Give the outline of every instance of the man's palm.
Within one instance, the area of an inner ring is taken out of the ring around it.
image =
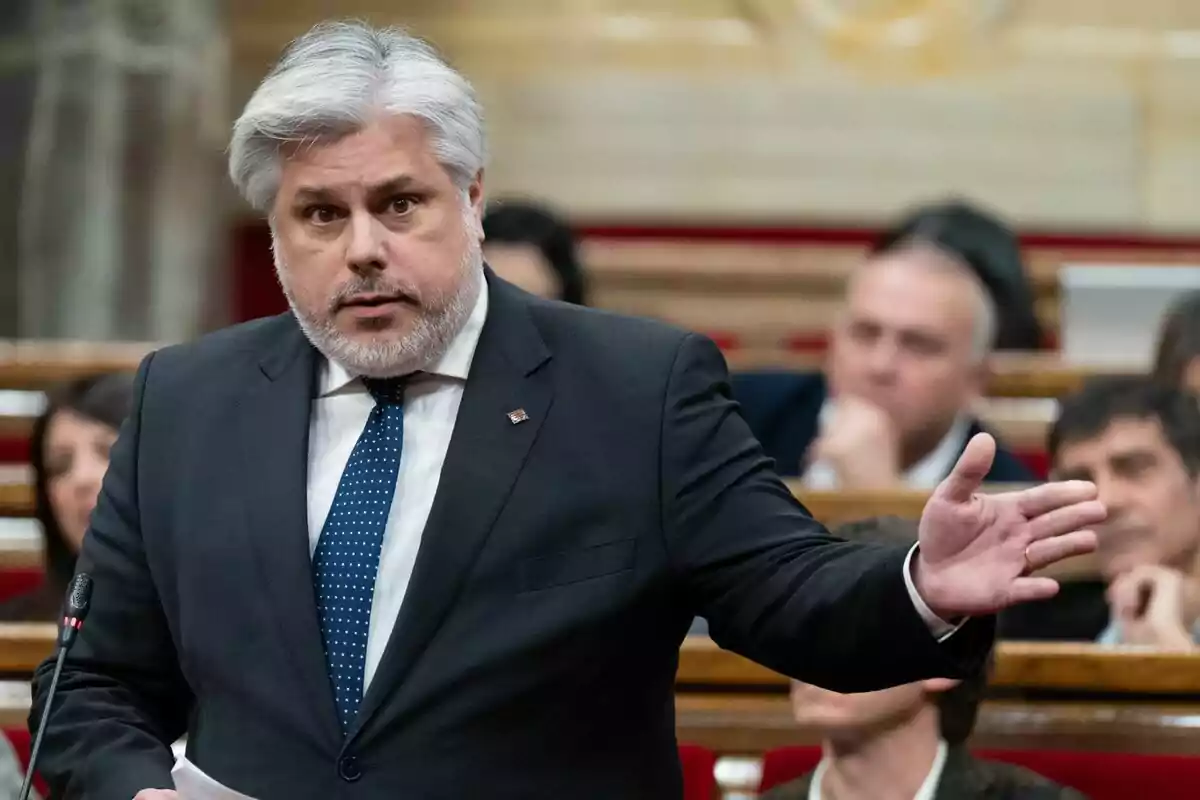
[[[916,576],[918,590],[931,609],[944,619],[991,613],[1013,604],[1052,597],[1059,589],[1056,580],[1030,576],[1030,572],[1066,558],[1095,550],[1095,534],[1087,528],[1105,519],[1105,510],[1092,483],[1080,481],[1049,483],[1019,491],[991,495],[977,492],[994,459],[995,442],[987,433],[973,437],[949,476],[938,486],[925,507],[920,524],[920,545]]]

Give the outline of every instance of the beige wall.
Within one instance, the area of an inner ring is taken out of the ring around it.
[[[233,5],[233,47],[240,80],[233,97],[240,101],[285,40],[329,13],[404,23],[437,42],[475,82],[489,110],[493,149],[491,192],[535,192],[582,216],[704,219],[872,221],[889,216],[906,203],[949,192],[968,193],[1031,227],[1194,230],[1200,220],[1200,3],[1162,0],[1009,0],[997,22],[975,34],[945,22],[943,45],[920,50],[917,58],[875,55],[862,26],[841,37],[823,38],[799,9],[840,5],[802,0],[435,0],[396,2],[388,14],[368,11],[379,3],[306,0],[247,0]],[[908,7],[952,4],[956,0],[910,0]]]

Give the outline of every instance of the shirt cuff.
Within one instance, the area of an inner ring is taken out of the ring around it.
[[[965,624],[968,618],[964,618],[955,624],[950,623],[942,619],[931,610],[917,591],[913,577],[913,560],[919,545],[914,545],[909,551],[904,563],[904,581],[910,597],[918,613],[938,642],[944,642]]]

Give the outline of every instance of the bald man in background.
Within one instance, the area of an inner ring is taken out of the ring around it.
[[[901,242],[868,258],[850,277],[844,305],[830,330],[830,353],[824,374],[745,373],[734,377],[734,391],[749,425],[783,475],[801,475],[811,489],[902,487],[928,491],[944,479],[972,436],[985,430],[971,412],[986,387],[988,359],[996,336],[997,314],[994,300],[974,270],[947,250],[918,238]],[[1037,477],[1001,445],[986,480],[995,483],[1032,483]]]

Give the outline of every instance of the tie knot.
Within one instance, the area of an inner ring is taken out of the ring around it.
[[[363,383],[379,405],[402,405],[407,377],[402,377],[384,379],[364,378]]]

